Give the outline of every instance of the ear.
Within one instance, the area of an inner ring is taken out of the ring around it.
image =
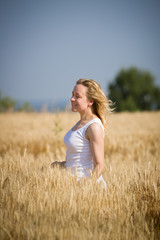
[[[92,99],[89,104],[89,106],[92,106],[94,102]]]

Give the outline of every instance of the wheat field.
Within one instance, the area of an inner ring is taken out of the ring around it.
[[[56,168],[51,170],[50,165],[53,161],[64,161],[66,149],[63,142],[63,138],[65,134],[79,119],[79,115],[73,113],[62,112],[58,113],[10,113],[0,114],[0,181],[1,185],[0,200],[0,239],[29,240],[92,240],[133,240],[145,240],[160,239],[160,112],[115,113],[110,115],[108,119],[108,129],[105,136],[105,168],[103,176],[107,183],[108,188],[106,193],[102,186],[96,183],[95,176],[88,180],[83,179],[79,182],[67,172],[63,169]]]

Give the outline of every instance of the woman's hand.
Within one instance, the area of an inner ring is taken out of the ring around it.
[[[65,168],[65,165],[66,161],[60,162],[56,161],[52,163],[51,164],[51,168],[57,167],[64,168]]]

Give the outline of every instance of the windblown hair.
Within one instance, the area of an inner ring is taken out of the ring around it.
[[[106,123],[108,113],[109,113],[112,111],[110,107],[111,103],[111,101],[107,99],[107,98],[101,88],[100,84],[94,80],[90,79],[80,79],[75,83],[77,84],[81,84],[86,87],[87,87],[87,97],[89,100],[93,100],[93,102],[92,109],[94,114],[101,120],[103,125],[106,131],[107,125],[107,121]]]

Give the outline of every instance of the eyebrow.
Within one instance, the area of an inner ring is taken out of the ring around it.
[[[76,92],[75,94],[77,94],[81,96],[82,95]],[[74,93],[72,90],[72,95]]]

